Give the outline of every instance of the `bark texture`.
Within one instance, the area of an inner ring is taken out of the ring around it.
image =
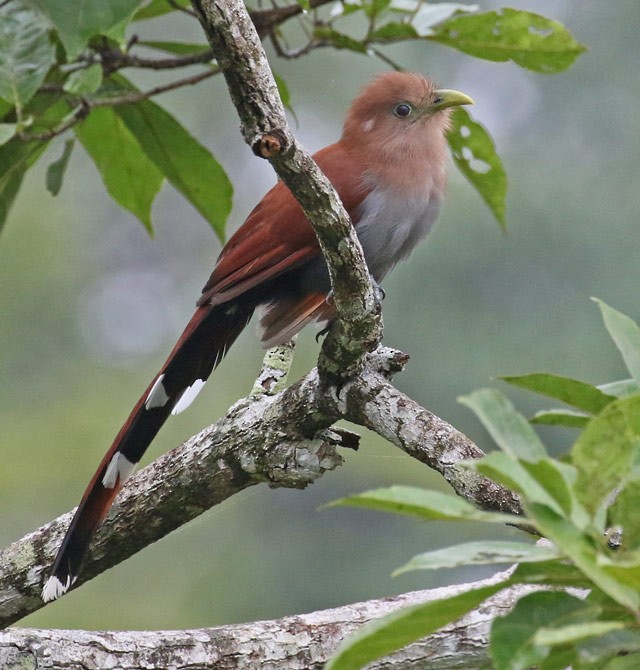
[[[140,670],[159,669],[188,670],[320,670],[342,640],[362,626],[399,608],[432,601],[505,580],[506,574],[499,574],[487,580],[470,584],[417,592],[274,620],[185,631],[105,631],[10,629],[0,633],[0,667],[6,670]],[[476,610],[429,636],[368,666],[368,670],[415,670],[428,667],[432,670],[474,669],[485,667],[488,662],[487,643],[491,622],[497,616],[507,613],[522,595],[531,591],[531,587],[511,587],[490,598]]]

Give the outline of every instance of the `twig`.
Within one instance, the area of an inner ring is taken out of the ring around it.
[[[118,49],[100,49],[99,52],[106,74],[110,73],[126,67],[133,67],[156,70],[173,69],[199,64],[204,64],[208,63],[213,59],[213,55],[210,49],[197,53],[174,57],[158,58],[150,58],[139,56],[124,52]]]
[[[82,98],[80,104],[68,119],[51,130],[40,133],[29,133],[21,132],[16,135],[23,142],[41,141],[48,141],[62,134],[74,126],[88,115],[91,109],[102,107],[112,107],[127,104],[132,104],[178,88],[196,84],[219,73],[219,68],[216,67],[199,74],[156,87],[143,92],[134,91],[121,95],[105,98],[88,99]],[[44,85],[40,90],[45,90]]]

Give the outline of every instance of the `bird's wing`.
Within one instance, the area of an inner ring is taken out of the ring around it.
[[[318,255],[320,251],[316,237],[301,207],[289,190],[282,182],[278,182],[254,209],[244,223],[223,248],[213,273],[204,288],[199,304],[225,302],[238,296],[254,287],[283,273],[300,266]],[[314,157],[319,166],[335,187],[354,222],[357,218],[358,208],[369,191],[363,180],[363,170],[358,158],[337,143],[316,153]]]

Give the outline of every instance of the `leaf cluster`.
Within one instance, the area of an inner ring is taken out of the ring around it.
[[[0,230],[5,222],[25,175],[57,138],[61,138],[59,156],[50,164],[45,185],[56,196],[62,188],[65,173],[77,140],[96,165],[109,195],[152,231],[152,204],[164,181],[169,181],[206,220],[222,240],[231,205],[232,187],[222,167],[208,149],[200,144],[180,121],[150,99],[164,92],[198,83],[220,72],[207,44],[142,40],[138,33],[149,20],[185,17],[198,21],[187,0],[9,0],[0,5]],[[329,6],[329,0],[293,0],[266,10],[259,6],[250,13],[262,37],[270,39],[279,57],[299,57],[319,47],[331,47],[376,57],[398,68],[382,51],[386,45],[408,40],[437,42],[477,57],[495,61],[511,61],[536,72],[553,73],[566,69],[584,49],[560,23],[533,13],[510,9],[480,13],[477,6],[454,3],[431,4],[420,0],[350,0]],[[450,142],[457,166],[472,183],[503,227],[505,222],[506,175],[489,133],[460,109],[455,113]],[[125,68],[163,70],[169,78],[167,83],[145,91],[137,90],[120,72]],[[307,40],[293,49],[287,43],[286,22],[299,21]],[[290,95],[284,80],[276,78],[284,103],[290,107]],[[199,73],[183,76],[184,67],[199,66]],[[148,57],[148,53],[164,52],[162,57]]]
[[[415,641],[462,616],[502,589],[522,584],[546,587],[521,598],[509,614],[497,618],[492,625],[490,648],[492,663],[496,670],[523,670],[534,667],[544,670],[620,670],[640,667],[640,390],[640,328],[627,316],[598,301],[606,327],[623,358],[632,378],[599,387],[556,375],[540,374],[503,378],[509,383],[566,403],[578,412],[565,421],[561,409],[537,415],[534,421],[540,423],[540,416],[553,416],[555,424],[577,427],[581,430],[569,453],[561,461],[550,457],[534,429],[503,394],[493,389],[482,389],[460,399],[476,414],[501,450],[467,465],[520,494],[528,525],[549,542],[473,542],[419,554],[395,572],[485,564],[517,564],[507,581],[467,591],[453,597],[403,609],[364,628],[344,644],[327,667],[331,670],[352,670]],[[521,517],[482,511],[452,495],[398,486],[347,497],[337,503],[409,515],[427,520],[438,519],[524,525]]]

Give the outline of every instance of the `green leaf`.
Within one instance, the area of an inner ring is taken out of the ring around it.
[[[558,514],[564,516],[565,512],[561,504],[548,492],[543,484],[537,480],[535,475],[530,472],[524,467],[525,463],[504,453],[497,452],[490,454],[479,460],[466,463],[465,465],[513,490],[517,493],[526,497],[527,502],[532,501],[548,506]]]
[[[435,631],[470,611],[486,599],[504,588],[505,584],[497,584],[467,591],[447,599],[433,601],[400,609],[385,617],[365,626],[341,644],[336,653],[325,666],[325,670],[356,670],[371,662],[403,647]]]
[[[9,212],[12,205],[18,192],[27,169],[23,161],[21,161],[10,166],[9,170],[0,172],[0,231],[1,231],[8,217]],[[4,162],[1,149],[0,150],[0,168]]]
[[[428,520],[469,520],[499,523],[522,523],[521,517],[505,514],[486,512],[478,509],[458,496],[407,486],[393,486],[386,488],[382,488],[343,498],[330,503],[328,507],[343,505],[414,516]]]
[[[17,108],[20,117],[23,108],[29,102],[43,82],[54,60],[54,48],[49,38],[49,26],[40,14],[31,10],[18,3],[10,2],[0,8],[0,97]]]
[[[190,55],[203,53],[211,51],[209,46],[206,44],[199,44],[170,41],[139,40],[138,44],[154,49],[182,56],[183,55]],[[211,60],[213,60],[213,55],[211,55]]]
[[[564,558],[536,563],[519,563],[509,579],[511,583],[532,584],[542,584],[546,586],[556,586],[582,588],[591,588],[593,585],[579,568],[568,562]]]
[[[361,42],[343,33],[337,31],[327,26],[321,25],[314,28],[314,37],[327,43],[338,49],[345,49],[353,51],[357,53],[367,54],[367,47]]]
[[[154,18],[175,11],[179,11],[180,8],[186,8],[190,6],[190,0],[152,0],[136,11],[134,16],[134,20],[142,20]]]
[[[142,0],[110,0],[106,2],[102,0],[27,0],[29,4],[36,6],[43,14],[47,16],[58,32],[59,37],[65,48],[69,60],[73,61],[85,48],[90,38],[96,35],[105,35],[124,45],[124,32],[133,17]]]
[[[561,376],[545,373],[533,373],[520,376],[504,376],[499,378],[507,383],[560,401],[591,414],[597,414],[608,404],[614,400],[614,396],[607,395],[594,386],[584,382]]]
[[[640,477],[636,476],[628,480],[616,496],[615,500],[608,510],[608,523],[613,526],[617,526],[623,529],[623,540],[624,546],[634,549],[640,549]]]
[[[595,298],[594,300],[600,308],[605,325],[609,333],[622,355],[626,365],[636,384],[640,385],[640,329],[636,323],[630,318],[624,314],[610,307],[605,303]]]
[[[63,88],[66,92],[77,95],[85,95],[93,93],[99,89],[102,83],[103,77],[102,65],[96,63],[84,69],[77,70],[71,73],[65,82]]]
[[[135,215],[151,233],[151,205],[160,188],[163,178],[162,174],[152,161],[148,159],[135,137],[112,107],[95,108],[84,121],[75,127],[75,133],[98,168],[108,192],[115,201]]]
[[[473,565],[502,564],[508,564],[528,562],[541,562],[557,558],[561,555],[554,548],[522,542],[494,541],[484,541],[480,542],[472,542],[451,546],[417,555],[404,565],[394,571],[393,576],[416,570],[428,570],[459,567]]]
[[[47,147],[50,142],[38,142],[24,143],[14,138],[0,148],[0,231],[2,230],[26,172],[37,160]]]
[[[383,42],[389,42],[414,39],[418,37],[418,34],[413,26],[405,22],[399,22],[391,21],[371,32],[368,36],[368,41]]]
[[[584,428],[589,422],[591,417],[587,415],[569,410],[551,409],[552,410],[541,411],[535,414],[529,421],[532,424],[560,426],[572,428]]]
[[[597,509],[614,488],[630,476],[632,465],[638,461],[640,449],[640,396],[633,396],[612,402],[595,418],[591,421],[577,439],[571,451],[572,462],[580,472],[576,491],[585,507],[593,512]]]
[[[49,145],[49,141],[35,142],[24,142],[13,137],[9,142],[0,147],[0,231],[4,225],[26,172],[33,166]],[[43,132],[57,125],[68,111],[68,106],[60,98],[45,94],[36,94],[32,99],[25,110],[26,114],[34,119],[32,129],[35,133]]]
[[[532,463],[530,462],[522,461],[522,465],[535,479],[540,485],[562,508],[563,515],[572,520],[575,525],[584,529],[589,525],[590,518],[586,511],[578,501],[575,491],[578,475],[577,470],[571,465],[549,458],[544,458]]]
[[[624,656],[612,659],[605,665],[600,667],[598,670],[636,670],[640,665],[640,654],[632,654],[630,655]]]
[[[496,151],[492,138],[483,126],[472,119],[467,111],[458,106],[451,115],[452,127],[448,134],[448,140],[452,153],[454,161],[462,174],[466,177],[488,206],[503,230],[506,229],[505,217],[506,207],[507,177],[503,164]]]
[[[590,663],[598,662],[600,663],[620,653],[627,654],[640,651],[640,633],[636,630],[625,629],[625,630],[614,631],[584,642],[580,644],[580,654],[581,658]],[[640,659],[636,655],[636,662]],[[640,667],[640,665],[636,665],[635,668]],[[600,670],[603,666],[598,666]]]
[[[598,565],[609,575],[613,577],[622,583],[629,589],[634,591],[637,596],[640,591],[640,551],[636,550],[617,551],[610,556],[602,555],[598,557]]]
[[[374,19],[388,9],[389,5],[391,4],[391,0],[363,0],[362,4],[365,15],[370,19]]]
[[[492,389],[480,389],[466,396],[460,397],[459,401],[474,411],[493,439],[504,452],[512,456],[532,461],[546,456],[545,448],[536,434],[524,417],[516,411],[508,399],[501,393]]]
[[[561,23],[534,13],[507,8],[496,11],[470,15],[456,16],[441,24],[428,36],[429,39],[457,49],[472,56],[498,62],[510,60],[524,68],[545,74],[556,73],[566,70],[585,49],[584,45],[579,44]]]
[[[64,175],[75,143],[73,139],[65,141],[64,149],[61,157],[54,161],[48,166],[46,174],[46,187],[53,196],[57,196],[62,186]]]
[[[137,140],[146,155],[176,189],[193,205],[212,226],[219,237],[223,241],[226,221],[232,205],[232,186],[225,172],[208,149],[203,146],[169,113],[152,101],[146,100],[134,104],[118,106],[115,111]]]
[[[7,143],[8,141],[12,139],[16,132],[18,127],[17,123],[0,123],[0,146]]]
[[[571,622],[592,620],[598,615],[599,609],[579,598],[562,592],[547,592],[543,591],[527,595],[521,598],[509,614],[495,619],[492,626],[490,648],[491,657],[496,670],[526,670],[541,663],[550,653],[550,646],[536,643],[536,635],[541,627],[558,626]]]
[[[601,636],[614,631],[625,629],[625,623],[617,621],[592,621],[588,622],[568,625],[555,628],[542,627],[535,633],[533,643],[537,646],[555,646],[569,644],[575,644],[591,638]]]
[[[638,591],[630,588],[626,582],[598,563],[598,554],[595,543],[575,526],[546,506],[536,503],[528,503],[527,508],[541,532],[575,563],[597,586],[614,600],[635,613],[640,605],[640,599]]]

